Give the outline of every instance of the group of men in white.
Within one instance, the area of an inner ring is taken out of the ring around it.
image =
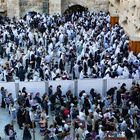
[[[139,64],[140,54],[134,55],[132,51],[129,51],[129,39],[122,27],[116,25],[111,27],[110,22],[110,17],[109,13],[102,12],[96,13],[86,12],[81,13],[76,13],[71,15],[67,15],[59,16],[60,15],[49,16],[42,14],[37,13],[34,16],[29,13],[24,18],[18,19],[4,19],[4,24],[0,24],[0,38],[1,46],[3,51],[1,55],[0,66],[1,80],[7,81],[6,76],[10,73],[12,76],[11,80],[22,79],[18,76],[22,74],[16,74],[16,70],[23,66],[23,70],[26,68],[25,72],[20,72],[25,75],[22,81],[31,81],[71,79],[97,78],[130,78],[139,79],[140,75],[140,68]],[[32,78],[27,78],[28,73],[32,70]],[[8,59],[9,67],[5,69],[5,63]],[[67,17],[67,16],[69,16],[69,21]]]

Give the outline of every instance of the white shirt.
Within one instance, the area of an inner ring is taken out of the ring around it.
[[[80,80],[84,79],[84,75],[82,71],[81,70],[79,78]]]
[[[79,119],[83,121],[85,120],[85,113],[81,112],[79,112]]]
[[[105,134],[100,128],[99,130],[99,134],[100,140],[104,140],[105,136]]]

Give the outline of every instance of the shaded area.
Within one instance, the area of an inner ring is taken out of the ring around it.
[[[68,15],[66,14],[72,15],[72,14],[77,12],[82,13],[83,11],[87,11],[89,9],[87,8],[86,8],[80,5],[72,5],[74,6],[70,6],[64,13],[64,15]]]
[[[27,13],[23,18],[25,20],[26,20],[27,15],[31,15],[30,16],[32,19],[36,14],[37,16],[37,12],[33,11],[31,11]]]

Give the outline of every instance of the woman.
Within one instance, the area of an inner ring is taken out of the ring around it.
[[[31,140],[32,138],[31,134],[29,129],[30,125],[26,124],[23,131],[23,140]]]
[[[13,125],[16,120],[16,109],[14,105],[15,104],[10,104],[10,105],[9,109],[11,118],[11,122]]]
[[[1,87],[1,97],[2,95],[1,107],[4,108],[6,107],[5,99],[6,97],[6,93],[4,87]]]
[[[41,117],[41,119],[39,123],[40,125],[40,132],[41,136],[45,136],[44,135],[46,131],[47,126],[47,122],[45,118],[43,117]]]
[[[16,132],[14,130],[13,125],[10,125],[9,128],[9,132],[8,130],[9,134],[9,140],[16,140],[15,136],[16,138]]]

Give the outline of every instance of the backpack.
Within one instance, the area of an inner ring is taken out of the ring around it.
[[[4,129],[5,134],[8,136],[9,136],[9,128],[10,124],[7,124]]]

